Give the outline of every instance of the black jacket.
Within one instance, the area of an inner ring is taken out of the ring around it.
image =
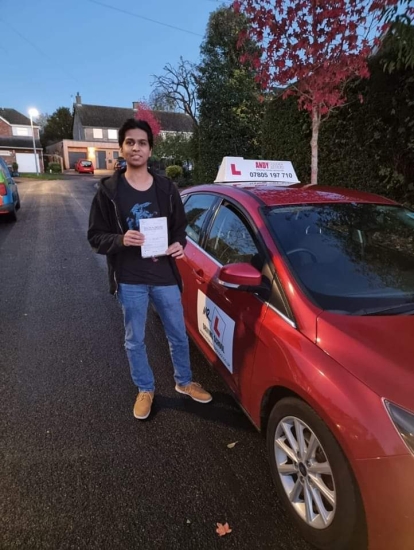
[[[110,293],[114,294],[117,289],[117,284],[115,274],[119,253],[124,248],[123,239],[124,233],[119,215],[119,208],[117,204],[117,194],[118,184],[122,174],[118,171],[110,177],[103,178],[99,184],[99,188],[92,202],[89,219],[89,226],[87,236],[89,243],[96,252],[107,256]],[[153,174],[161,217],[167,217],[169,237],[169,245],[178,241],[184,248],[186,244],[186,228],[187,222],[181,198],[175,184],[168,179],[157,174]],[[180,290],[182,290],[182,281],[174,258],[168,256]]]

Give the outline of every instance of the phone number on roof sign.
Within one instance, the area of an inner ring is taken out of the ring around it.
[[[250,177],[253,178],[264,178],[285,179],[290,179],[294,178],[292,173],[278,172],[269,172],[271,173],[265,172],[250,172]]]

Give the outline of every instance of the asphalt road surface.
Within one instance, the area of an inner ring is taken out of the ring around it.
[[[149,315],[147,330],[148,353],[157,379],[157,391],[151,418],[144,422],[134,419],[132,409],[137,392],[131,381],[124,349],[121,311],[115,299],[108,292],[105,259],[93,253],[86,240],[88,214],[96,179],[79,177],[61,181],[19,183],[22,205],[16,224],[0,219],[0,443],[1,457],[0,492],[0,549],[7,549],[194,550],[233,549],[309,550],[285,515],[272,484],[266,458],[264,437],[255,430],[216,374],[192,345],[193,376],[214,394],[214,402],[205,406],[176,393],[166,340],[157,316]],[[229,523],[233,533],[220,538],[215,532],[217,522]],[[238,441],[232,450],[226,445]]]

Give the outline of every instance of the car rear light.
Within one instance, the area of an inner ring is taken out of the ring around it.
[[[5,184],[4,183],[0,183],[0,196],[6,196],[7,194],[7,189]]]

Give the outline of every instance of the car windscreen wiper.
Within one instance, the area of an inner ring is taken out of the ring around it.
[[[397,305],[384,308],[376,308],[368,309],[370,308],[361,309],[357,311],[352,313],[352,315],[370,316],[383,315],[401,315],[403,314],[410,315],[414,314],[414,302],[407,302]]]

